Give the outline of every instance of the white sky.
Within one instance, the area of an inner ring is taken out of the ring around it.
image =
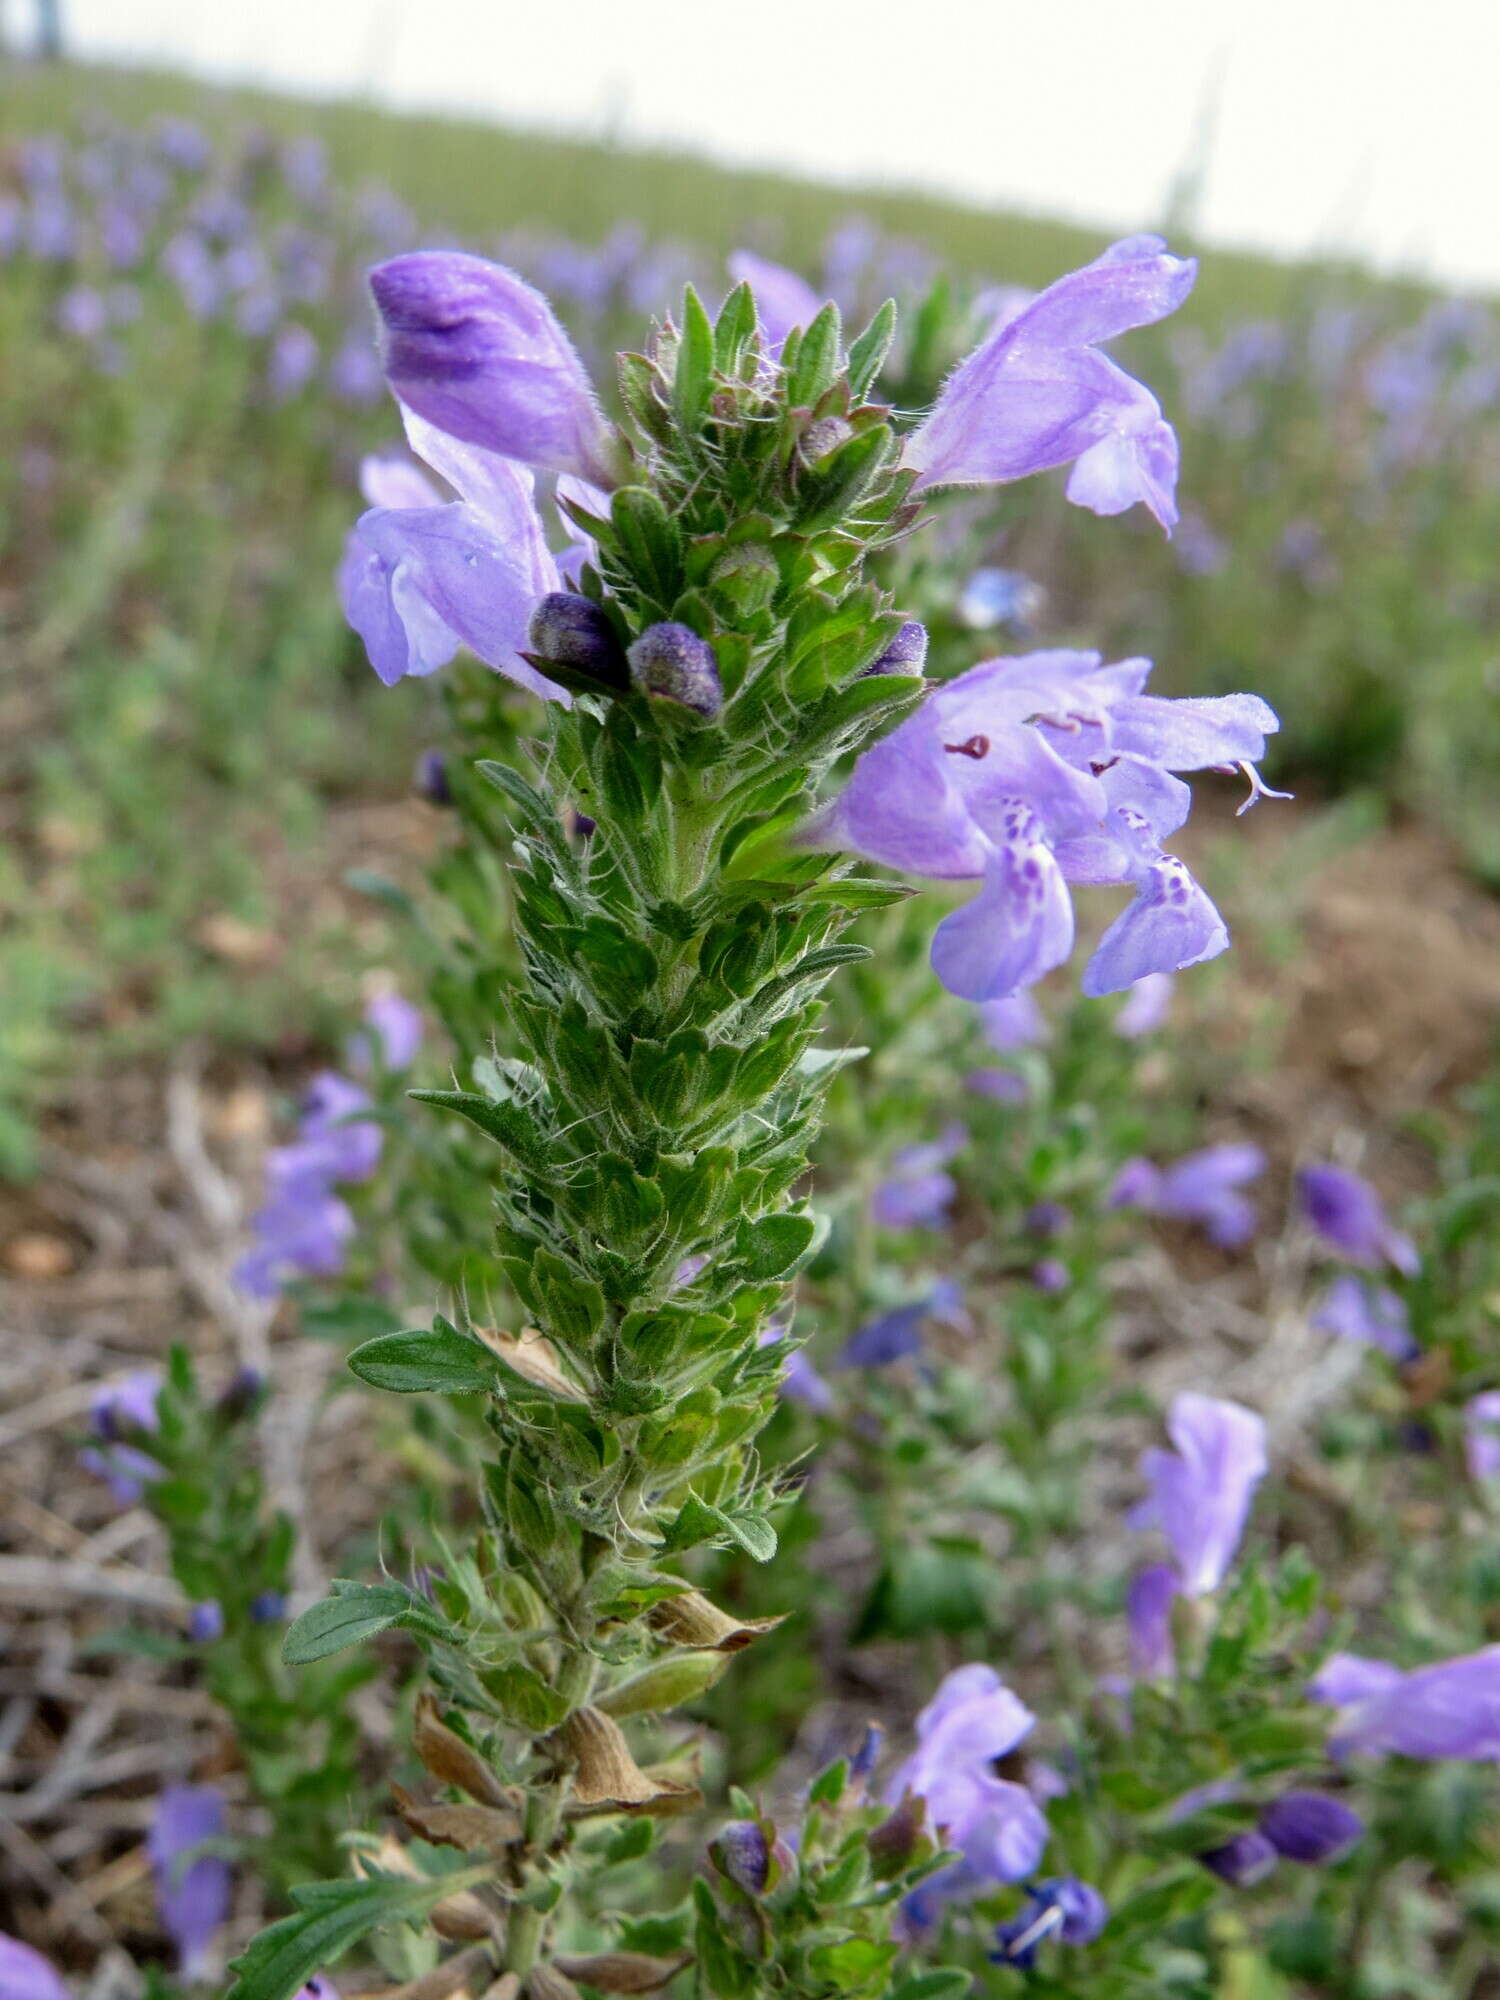
[[[1283,251],[1355,250],[1385,265],[1500,288],[1500,0],[944,0],[62,0],[71,45],[80,55],[189,67],[219,77],[402,106],[453,110],[635,140],[684,142],[730,160],[780,165],[828,178],[912,184],[1098,224],[1129,227],[1154,219],[1215,103],[1199,227],[1211,240]],[[31,0],[7,0],[8,17],[24,24]]]

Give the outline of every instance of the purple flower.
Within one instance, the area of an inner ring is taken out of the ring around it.
[[[1421,1264],[1412,1238],[1394,1229],[1374,1188],[1359,1176],[1335,1165],[1317,1165],[1303,1169],[1297,1178],[1300,1201],[1305,1218],[1335,1254],[1367,1268],[1376,1268],[1387,1262],[1407,1277],[1416,1274]]]
[[[817,1414],[825,1414],[833,1408],[834,1397],[830,1386],[815,1369],[804,1347],[787,1348],[779,1389],[780,1394],[789,1400],[800,1403]],[[758,1344],[763,1347],[785,1343],[787,1325],[773,1320],[761,1333]]]
[[[998,1053],[1008,1053],[1020,1047],[1044,1043],[1050,1039],[1052,1029],[1032,994],[1024,990],[1008,997],[981,1003],[978,1011],[986,1040]]]
[[[365,1006],[364,1021],[368,1033],[357,1034],[352,1040],[349,1051],[351,1066],[362,1072],[367,1069],[376,1052],[386,1070],[396,1071],[409,1069],[419,1050],[424,1036],[424,1021],[420,1010],[398,993],[392,991],[377,995]]]
[[[1127,1592],[1126,1608],[1132,1671],[1142,1680],[1171,1679],[1177,1667],[1172,1632],[1172,1607],[1181,1589],[1176,1571],[1168,1564],[1153,1564],[1138,1572],[1132,1579]]]
[[[0,1933],[0,2000],[70,2000],[68,1989],[48,1960],[31,1947],[5,1933]]]
[[[905,462],[918,472],[917,490],[943,485],[1001,483],[1074,461],[1067,498],[1100,514],[1115,514],[1141,500],[1168,531],[1176,520],[1177,441],[1152,394],[1098,351],[1097,343],[1163,318],[1181,306],[1196,279],[1196,261],[1171,257],[1160,238],[1140,235],[1115,244],[1092,264],[1059,280],[999,325],[950,377],[928,419],[906,445]]]
[[[329,365],[328,382],[331,393],[338,401],[355,406],[370,406],[379,401],[384,386],[379,362],[367,334],[362,331],[349,335],[336,350]]]
[[[267,1590],[257,1594],[250,1604],[249,1613],[252,1622],[262,1624],[276,1623],[282,1620],[286,1613],[286,1598],[284,1593],[276,1590]]]
[[[1310,1322],[1314,1327],[1347,1339],[1374,1345],[1398,1362],[1412,1360],[1422,1351],[1412,1332],[1406,1303],[1393,1290],[1346,1272],[1334,1278]]]
[[[318,1974],[295,1996],[295,2000],[341,2000],[337,1989],[326,1975]]]
[[[1364,1823],[1357,1813],[1335,1798],[1314,1791],[1292,1791],[1275,1800],[1261,1815],[1259,1829],[1281,1857],[1307,1865],[1324,1865],[1342,1858],[1364,1836]]]
[[[1034,1966],[1039,1948],[1049,1937],[1068,1945],[1086,1945],[1094,1942],[1108,1925],[1109,1907],[1097,1890],[1074,1876],[1039,1881],[1028,1890],[1028,1901],[1016,1917],[996,1927],[996,1949],[990,1960],[1028,1971]]]
[[[316,338],[306,327],[292,322],[279,330],[272,344],[267,371],[268,388],[273,400],[279,402],[290,400],[301,393],[311,380],[317,368],[320,356]]]
[[[960,620],[975,631],[1007,626],[1025,634],[1035,627],[1046,605],[1046,594],[1042,587],[1021,573],[994,567],[981,567],[969,578],[960,595],[957,608]]]
[[[1341,1710],[1328,1746],[1333,1756],[1393,1754],[1419,1759],[1500,1760],[1500,1645],[1407,1672],[1385,1661],[1344,1654],[1333,1655],[1308,1686],[1310,1697]]]
[[[101,1444],[84,1450],[78,1457],[85,1469],[106,1480],[117,1503],[128,1507],[140,1499],[145,1487],[162,1476],[162,1467],[149,1454],[121,1438],[135,1432],[155,1432],[158,1427],[157,1401],[162,1379],[153,1371],[139,1371],[100,1389],[90,1407],[90,1429]]]
[[[1055,1294],[1066,1290],[1071,1282],[1071,1274],[1065,1263],[1056,1258],[1043,1258],[1033,1265],[1029,1274],[1032,1285],[1043,1293]]]
[[[959,1325],[964,1318],[959,1287],[950,1280],[939,1281],[927,1296],[883,1314],[859,1328],[840,1351],[835,1367],[884,1367],[921,1352],[924,1328],[929,1321],[941,1319]]]
[[[358,520],[347,541],[339,578],[345,616],[364,642],[373,668],[385,684],[432,673],[449,661],[462,642],[488,664],[538,695],[570,705],[571,697],[523,659],[533,607],[561,581],[532,498],[534,481],[527,470],[482,448],[459,442],[411,410],[402,411],[410,447],[447,481],[459,497],[448,503],[415,467],[387,459],[365,460],[361,479],[372,507]]]
[[[188,1623],[189,1637],[196,1643],[205,1644],[214,1642],[223,1635],[225,1624],[222,1606],[215,1600],[205,1600],[191,1606]]]
[[[1469,1401],[1464,1411],[1464,1448],[1469,1474],[1476,1483],[1483,1484],[1500,1476],[1500,1391],[1492,1390],[1480,1393]]]
[[[811,837],[843,844],[891,867],[939,879],[981,879],[980,895],[941,922],[931,952],[937,976],[959,997],[988,1002],[1030,986],[1068,957],[1075,934],[1068,884],[1130,886],[1135,899],[1108,928],[1083,976],[1083,991],[1090,996],[1127,989],[1149,973],[1174,971],[1215,956],[1229,945],[1223,920],[1182,864],[1159,845],[1187,819],[1192,794],[1175,772],[1255,763],[1278,719],[1260,699],[1249,695],[1170,700],[1144,694],[1151,663],[1138,659],[1105,666],[1098,654],[1059,650],[987,661],[930,693],[921,708],[860,758],[847,787]]]
[[[1047,1821],[1026,1787],[996,1777],[993,1761],[1016,1748],[1036,1720],[991,1668],[975,1663],[947,1675],[934,1699],[917,1717],[917,1748],[888,1781],[886,1796],[894,1804],[909,1792],[925,1800],[932,1824],[963,1859],[947,1888],[950,1893],[991,1882],[1016,1882],[1034,1872],[1048,1840]]]
[[[958,1121],[952,1121],[935,1141],[902,1149],[892,1158],[890,1174],[876,1187],[871,1200],[871,1213],[877,1222],[891,1228],[944,1227],[948,1220],[948,1210],[957,1192],[957,1182],[943,1168],[967,1144],[968,1132]]]
[[[795,272],[746,250],[733,251],[727,261],[729,272],[736,284],[748,282],[754,295],[757,317],[771,353],[779,353],[793,327],[808,328],[823,306],[814,289]]]
[[[998,1103],[1016,1106],[1029,1102],[1032,1093],[1026,1079],[1009,1070],[997,1067],[984,1067],[967,1073],[964,1081],[967,1088]]]
[[[1223,1580],[1240,1541],[1254,1490],[1267,1468],[1264,1422],[1257,1414],[1235,1403],[1186,1391],[1173,1398],[1167,1425],[1175,1451],[1147,1450],[1140,1466],[1153,1491],[1132,1516],[1133,1527],[1159,1526],[1171,1546],[1183,1592],[1194,1597],[1214,1592]]]
[[[1279,1859],[1278,1850],[1262,1831],[1249,1830],[1198,1856],[1201,1864],[1230,1885],[1237,1887],[1253,1886],[1266,1878],[1276,1867]]]
[[[283,1150],[283,1171],[294,1178],[311,1169],[329,1181],[362,1182],[369,1179],[378,1166],[384,1139],[379,1124],[360,1115],[370,1109],[371,1099],[360,1086],[334,1071],[321,1071],[312,1078],[303,1094],[298,1146]]]
[[[1255,1207],[1237,1190],[1245,1182],[1256,1178],[1264,1171],[1265,1159],[1259,1147],[1246,1143],[1224,1143],[1198,1151],[1163,1169],[1140,1157],[1123,1164],[1104,1200],[1109,1208],[1139,1208],[1168,1218],[1196,1223],[1221,1248],[1236,1248],[1253,1234],[1257,1221]]]
[[[165,1790],[160,1797],[146,1842],[155,1878],[159,1915],[178,1952],[182,1976],[189,1981],[206,1976],[213,1940],[228,1915],[231,1884],[230,1866],[221,1856],[196,1852],[206,1843],[220,1840],[224,1831],[224,1798],[211,1786],[178,1785]]]
[[[1114,1018],[1114,1030],[1125,1039],[1137,1039],[1152,1033],[1164,1024],[1169,1010],[1175,983],[1172,973],[1159,972],[1148,974],[1128,989],[1127,996]]]
[[[531,466],[575,474],[605,489],[614,485],[615,446],[580,360],[544,297],[507,268],[461,252],[413,252],[378,265],[369,276],[380,325],[381,354],[388,380],[403,404],[453,439]]]

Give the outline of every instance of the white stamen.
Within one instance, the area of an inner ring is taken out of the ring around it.
[[[1251,787],[1250,794],[1236,810],[1236,817],[1243,816],[1261,798],[1280,800],[1292,800],[1295,796],[1290,792],[1274,790],[1266,785],[1255,767],[1247,761],[1240,761],[1237,767],[1245,776]]]

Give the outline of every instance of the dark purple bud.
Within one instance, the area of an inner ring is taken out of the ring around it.
[[[862,1781],[871,1775],[879,1758],[884,1739],[884,1732],[880,1725],[872,1722],[867,1724],[861,1741],[849,1761],[849,1773],[852,1778]]]
[[[202,1644],[210,1643],[222,1636],[224,1629],[224,1618],[222,1608],[216,1600],[206,1600],[192,1605],[189,1615],[189,1636],[194,1642]]]
[[[1314,1791],[1291,1791],[1274,1802],[1261,1814],[1260,1831],[1282,1857],[1305,1865],[1324,1865],[1342,1858],[1363,1836],[1365,1825],[1357,1813],[1337,1799]]]
[[[418,795],[434,806],[447,807],[453,803],[453,796],[448,777],[447,760],[441,751],[429,748],[420,754],[413,777],[413,786]]]
[[[286,1610],[285,1594],[274,1590],[268,1590],[258,1594],[253,1600],[250,1607],[250,1616],[255,1623],[274,1623],[284,1618]]]
[[[920,675],[924,670],[928,648],[928,637],[925,626],[916,621],[907,621],[899,629],[890,644],[865,672],[870,673],[892,673],[914,676]]]
[[[931,1837],[928,1830],[925,1799],[913,1792],[908,1792],[888,1817],[867,1836],[867,1845],[874,1874],[878,1880],[890,1880],[904,1872],[923,1852],[931,1850]]]
[[[772,1856],[771,1847],[761,1823],[751,1820],[738,1820],[724,1825],[709,1849],[710,1857],[722,1875],[750,1895],[758,1897],[764,1893],[771,1880]]]
[[[216,1414],[226,1423],[238,1422],[253,1412],[260,1400],[265,1386],[265,1379],[259,1370],[248,1368],[238,1369],[216,1402]]]
[[[1062,1233],[1070,1224],[1072,1219],[1068,1209],[1055,1201],[1044,1200],[1033,1205],[1024,1218],[1024,1227],[1032,1234],[1044,1237],[1053,1237]]]
[[[1248,1831],[1197,1857],[1203,1866],[1232,1886],[1246,1887],[1256,1885],[1273,1871],[1279,1858],[1277,1849],[1262,1832]]]
[[[647,628],[629,649],[629,663],[634,683],[649,695],[675,703],[707,721],[715,720],[723,709],[723,692],[712,647],[686,625],[665,621]]]
[[[554,592],[542,597],[532,613],[528,637],[529,652],[545,671],[547,664],[565,666],[611,687],[627,687],[629,678],[623,646],[605,610],[590,599],[576,593]]]

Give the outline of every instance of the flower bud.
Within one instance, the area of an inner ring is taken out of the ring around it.
[[[206,1600],[194,1604],[190,1609],[188,1622],[189,1636],[195,1643],[206,1644],[216,1640],[223,1635],[224,1619],[222,1608],[216,1600]]]
[[[1261,1834],[1283,1858],[1308,1865],[1325,1865],[1341,1859],[1364,1835],[1364,1824],[1358,1814],[1339,1800],[1314,1791],[1294,1791],[1283,1795],[1262,1813],[1259,1824]]]
[[[548,665],[561,665],[613,687],[624,688],[629,680],[623,647],[605,611],[590,598],[570,592],[552,592],[542,597],[532,613],[528,636],[529,653],[545,670]]]
[[[771,1882],[772,1858],[771,1844],[761,1823],[753,1820],[738,1820],[725,1824],[709,1848],[710,1857],[722,1876],[750,1895],[757,1897],[764,1894]]]
[[[890,1880],[899,1875],[926,1851],[931,1850],[931,1838],[928,1831],[926,1806],[922,1796],[908,1792],[888,1817],[867,1836],[867,1846],[876,1880]]]
[[[286,1615],[286,1598],[283,1592],[268,1590],[260,1593],[251,1601],[250,1614],[252,1621],[258,1623],[272,1623],[280,1621]]]
[[[413,788],[427,803],[440,807],[450,806],[454,801],[447,771],[447,762],[443,752],[429,748],[420,754],[413,776]]]
[[[909,620],[900,627],[889,645],[866,670],[865,674],[890,673],[914,676],[920,675],[924,669],[928,647],[928,635],[925,627],[916,621]]]
[[[884,1731],[879,1724],[872,1722],[867,1724],[859,1745],[849,1760],[848,1768],[850,1777],[857,1780],[867,1779],[872,1773],[879,1758],[884,1740]]]
[[[265,1384],[264,1376],[257,1369],[247,1367],[238,1369],[219,1397],[215,1407],[217,1416],[226,1423],[232,1424],[241,1420],[253,1412],[261,1397]]]
[[[683,623],[665,622],[650,626],[632,645],[628,654],[631,672],[636,685],[649,695],[672,702],[707,721],[715,720],[723,709],[723,692],[712,647]]]
[[[1201,1865],[1235,1888],[1256,1885],[1273,1871],[1279,1858],[1277,1849],[1262,1832],[1248,1831],[1198,1856]]]

